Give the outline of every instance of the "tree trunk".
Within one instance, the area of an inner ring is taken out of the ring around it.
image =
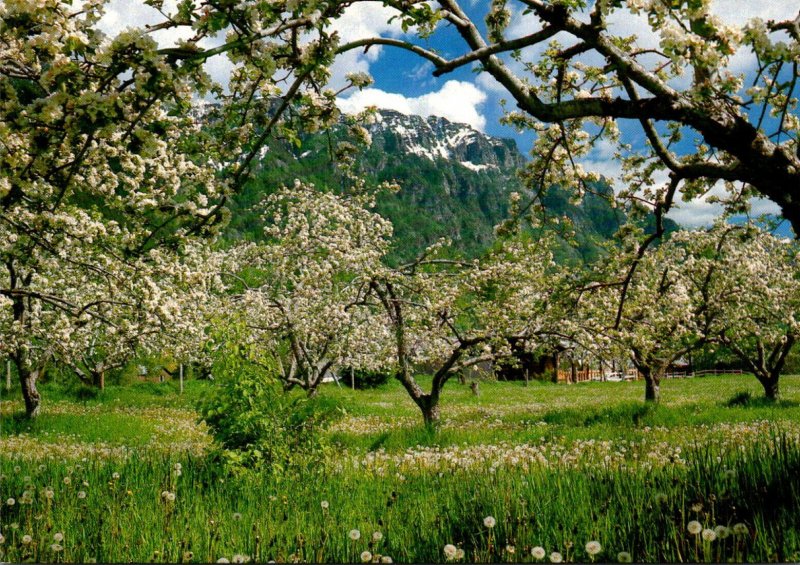
[[[427,428],[437,428],[440,421],[440,411],[438,401],[434,402],[429,395],[426,401],[420,404],[423,415],[424,423]]]
[[[98,370],[93,372],[93,377],[94,385],[101,390],[104,390],[105,386],[105,370]]]
[[[40,410],[41,398],[36,386],[36,382],[40,372],[39,370],[31,371],[23,365],[18,365],[18,370],[22,393],[24,399],[26,410],[26,416],[30,419],[37,417]]]
[[[769,400],[774,401],[779,399],[779,373],[771,373],[765,376],[758,375],[759,380],[764,389],[766,398]]]
[[[660,399],[660,382],[665,370],[661,368],[648,368],[650,367],[640,369],[645,381],[646,386],[645,393],[645,401],[650,402],[658,402]]]

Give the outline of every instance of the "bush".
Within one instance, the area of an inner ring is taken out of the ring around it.
[[[350,385],[352,377],[355,388],[362,390],[376,388],[387,383],[392,378],[391,374],[383,371],[362,369],[357,369],[345,368],[340,371],[340,380],[345,384]]]
[[[322,424],[330,415],[331,409],[324,404],[299,394],[286,393],[277,379],[260,366],[229,358],[215,366],[215,374],[220,377],[215,391],[200,403],[199,411],[218,447],[216,455],[235,470],[249,469],[259,472],[279,475],[293,468],[302,467],[311,468],[317,463],[324,448],[319,431]]]

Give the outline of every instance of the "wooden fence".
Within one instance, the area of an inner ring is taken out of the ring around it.
[[[643,378],[641,374],[635,369],[629,369],[623,373],[592,369],[575,369],[574,371],[570,369],[558,369],[558,381],[567,383],[574,382],[603,381],[615,382],[624,381],[639,380]],[[743,374],[743,371],[739,369],[708,369],[704,370],[691,372],[685,371],[674,371],[666,373],[663,378],[667,379],[678,378],[689,378],[728,374]]]

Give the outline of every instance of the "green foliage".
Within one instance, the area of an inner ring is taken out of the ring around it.
[[[352,384],[355,388],[360,390],[377,388],[389,382],[392,377],[390,373],[380,370],[374,370],[355,368],[344,368],[340,373],[340,380],[343,380],[348,385]]]
[[[214,372],[220,381],[214,391],[199,403],[198,409],[201,418],[206,424],[218,447],[216,455],[236,470],[247,469],[279,475],[298,465],[314,465],[317,457],[325,450],[320,434],[320,426],[330,414],[330,409],[306,397],[284,391],[281,385],[268,370],[243,360],[234,354],[228,353],[216,363]]]

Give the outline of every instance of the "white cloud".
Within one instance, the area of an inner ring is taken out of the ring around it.
[[[424,116],[440,116],[457,123],[466,123],[481,131],[485,128],[486,119],[477,109],[487,100],[487,94],[471,83],[451,80],[445,83],[440,90],[415,97],[410,97],[373,88],[357,92],[346,98],[340,98],[338,102],[341,109],[347,113],[354,113],[370,106],[393,110],[409,115],[414,114]]]

